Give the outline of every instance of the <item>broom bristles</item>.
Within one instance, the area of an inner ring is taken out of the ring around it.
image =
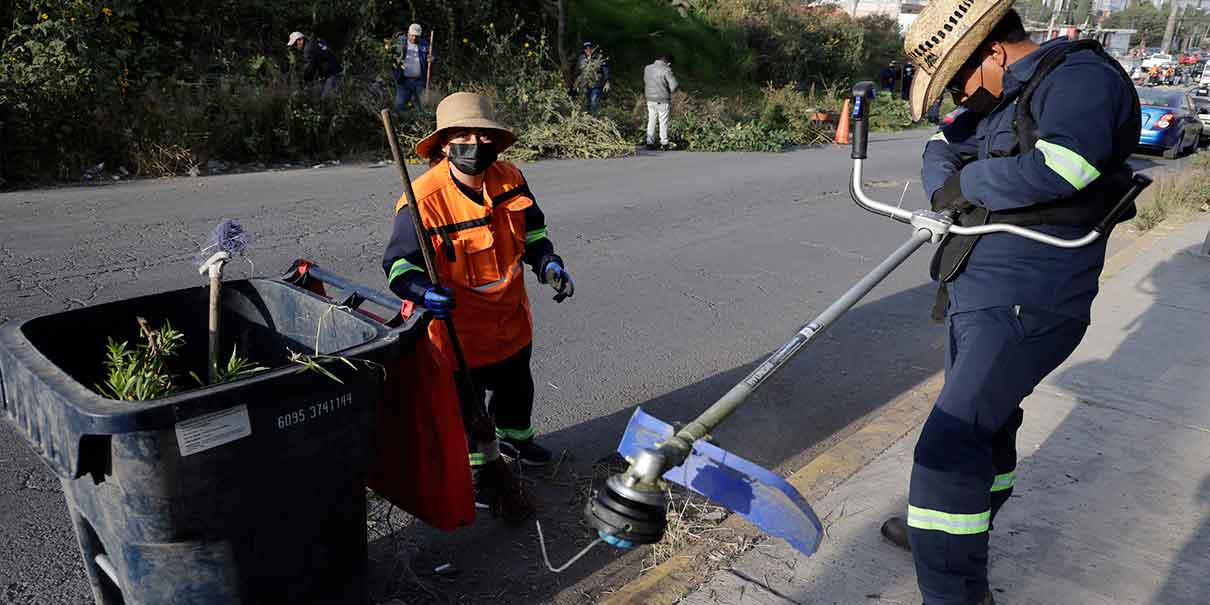
[[[509,523],[519,523],[526,520],[534,514],[534,505],[522,486],[502,458],[497,458],[486,463],[483,469],[484,475],[482,479],[491,483],[499,496],[496,502],[493,512]]]

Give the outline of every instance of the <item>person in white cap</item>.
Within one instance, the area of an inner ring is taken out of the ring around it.
[[[1041,45],[1031,41],[1010,0],[933,0],[919,15],[905,35],[905,51],[918,68],[909,96],[913,119],[946,91],[966,110],[929,140],[924,149],[922,183],[934,211],[950,213],[961,226],[1003,223],[1029,227],[1060,239],[1078,239],[1104,220],[1129,187],[1133,172],[1126,162],[1137,146],[1140,129],[1140,105],[1129,75],[1093,40],[1056,39]],[[979,236],[946,236],[933,260],[931,276],[940,282],[935,318],[945,320],[948,332],[945,383],[916,443],[906,515],[890,518],[882,527],[883,536],[913,554],[919,587],[926,605],[976,605],[994,602],[988,580],[989,537],[997,512],[1010,500],[1016,480],[1016,434],[1023,421],[1022,400],[1075,350],[1085,334],[1105,257],[1106,237],[1079,248],[1058,248],[1003,232]]]
[[[427,84],[428,73],[431,50],[428,43],[423,38],[423,28],[419,23],[412,23],[405,34],[397,36],[393,49],[393,63],[392,78],[395,84],[394,110],[398,113],[404,112],[410,102],[418,106]]]
[[[313,39],[300,32],[296,31],[290,34],[287,45],[303,52],[304,64],[302,77],[304,83],[309,84],[317,81],[321,83],[322,95],[327,96],[335,92],[339,86],[343,71],[342,63],[325,41],[317,38]]]

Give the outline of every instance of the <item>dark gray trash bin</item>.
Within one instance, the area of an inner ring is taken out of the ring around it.
[[[238,343],[240,353],[272,369],[245,379],[144,402],[124,402],[102,398],[89,387],[101,381],[107,337],[137,341],[136,315],[158,325],[166,319],[187,335],[181,359],[193,368],[206,368],[206,288],[192,288],[59,313],[0,327],[0,409],[60,478],[97,601],[101,603],[341,603],[365,601],[365,478],[371,459],[375,411],[384,378],[381,370],[364,363],[355,370],[336,359],[324,364],[343,384],[287,361],[287,350],[314,353],[318,326],[321,352],[382,363],[397,358],[402,346],[410,346],[417,323],[394,330],[310,292],[276,280],[257,279],[224,283],[222,319],[223,351]]]

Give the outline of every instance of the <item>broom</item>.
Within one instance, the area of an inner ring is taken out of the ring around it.
[[[215,384],[218,369],[222,271],[225,264],[235,257],[244,255],[247,247],[247,237],[242,227],[238,222],[225,218],[214,230],[208,245],[202,251],[203,255],[212,250],[216,251],[199,266],[199,273],[208,277],[209,287],[209,306],[208,317],[209,339],[208,343],[209,353],[209,365],[208,370],[209,384]]]
[[[495,424],[487,414],[479,392],[471,380],[452,317],[447,317],[444,322],[455,358],[455,378],[458,388],[465,427],[471,438],[475,439],[486,461],[480,471],[480,476],[499,497],[496,501],[493,512],[510,522],[519,522],[533,515],[534,507],[520,483],[500,456]],[[391,120],[389,110],[383,109],[380,114],[411,214],[427,272],[435,287],[440,287],[440,278],[435,268],[431,241],[425,232],[411,181],[406,169]]]

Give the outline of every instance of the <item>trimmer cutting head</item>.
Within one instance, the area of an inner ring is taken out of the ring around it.
[[[586,505],[585,512],[588,522],[597,529],[600,536],[605,542],[619,548],[630,548],[636,545],[657,543],[662,539],[666,525],[667,498],[664,491],[639,485],[628,486],[626,476],[620,473],[609,477],[604,486],[595,492]]]
[[[641,407],[634,412],[617,450],[632,464],[627,471],[610,477],[602,488],[595,493],[586,506],[586,518],[606,542],[621,548],[658,542],[662,537],[666,522],[667,499],[665,481],[679,484],[739,514],[770,535],[781,538],[806,555],[814,554],[822,537],[822,525],[802,496],[783,478],[755,464],[705,441],[695,442],[689,455],[679,465],[669,466],[660,446],[674,437],[673,426],[643,412]]]

